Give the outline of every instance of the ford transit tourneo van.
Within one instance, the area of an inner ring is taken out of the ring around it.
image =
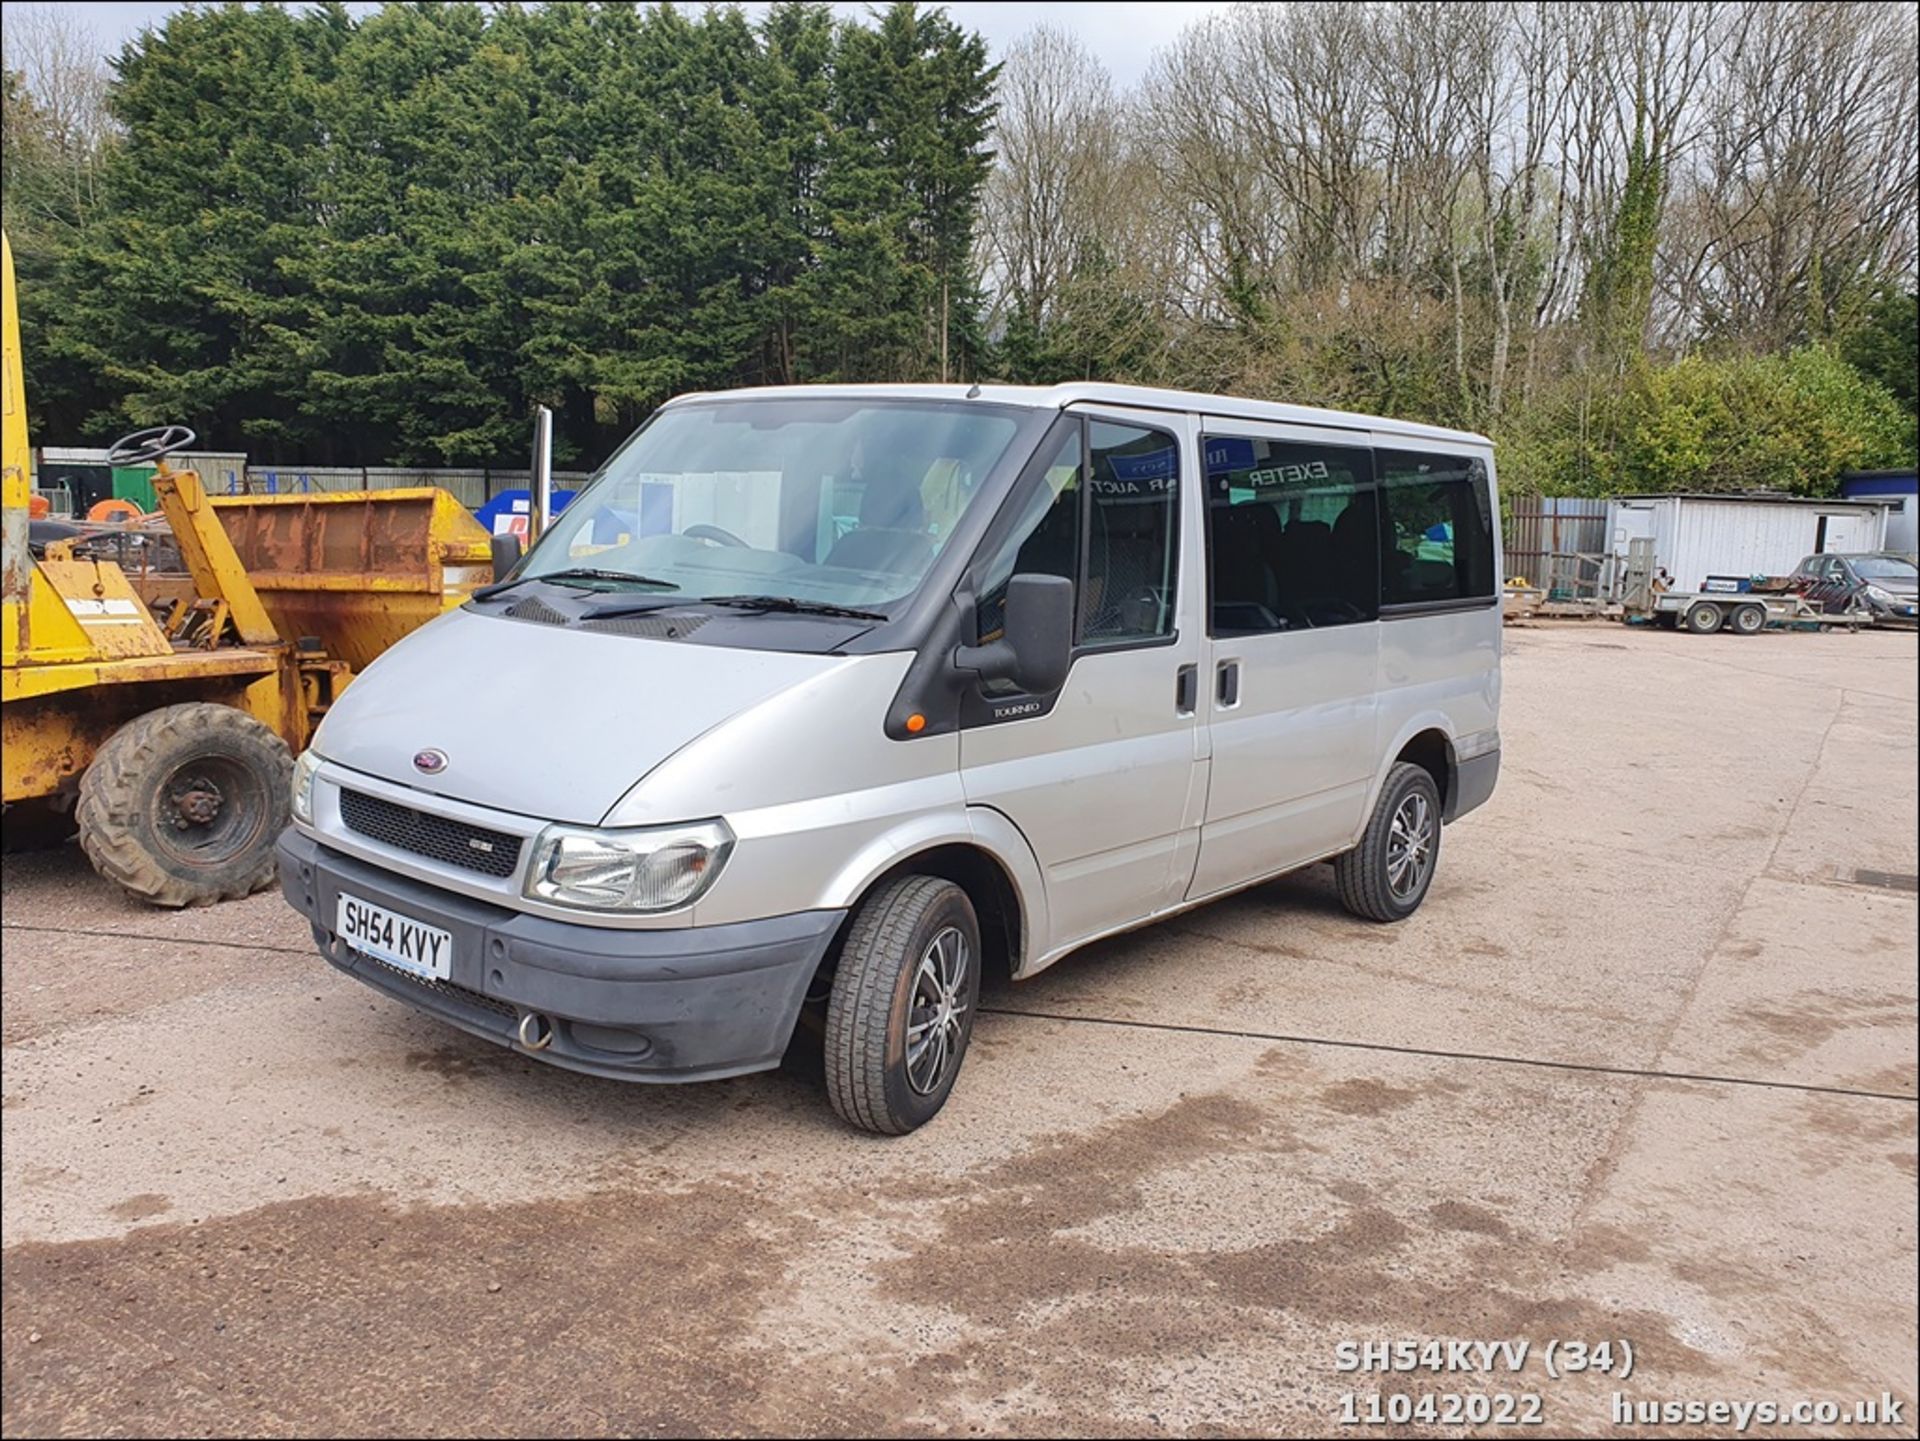
[[[363,982],[475,1034],[578,1071],[632,1080],[691,1081],[775,1067],[807,1010],[821,1023],[831,1103],[853,1125],[898,1134],[930,1120],[950,1094],[968,1047],[984,969],[1028,978],[1082,945],[1315,862],[1331,861],[1345,906],[1376,923],[1406,919],[1428,894],[1448,823],[1488,798],[1499,764],[1500,562],[1493,453],[1482,436],[1365,416],[1150,389],[1080,383],[1045,389],[981,386],[802,387],[683,396],[656,412],[500,581],[391,649],[339,698],[295,769],[294,822],[280,843],[282,886],[331,963]]]

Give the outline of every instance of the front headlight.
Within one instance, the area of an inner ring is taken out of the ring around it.
[[[1892,593],[1877,585],[1870,584],[1865,587],[1865,594],[1874,602],[1884,605],[1891,605],[1895,603],[1896,599]]]
[[[313,822],[312,803],[313,782],[321,760],[311,748],[302,752],[295,762],[291,780],[291,812],[295,820],[309,824]]]
[[[723,822],[716,820],[681,826],[632,830],[607,830],[551,825],[537,839],[524,890],[527,896],[568,906],[603,911],[658,912],[689,905],[712,885],[732,848],[735,838]]]

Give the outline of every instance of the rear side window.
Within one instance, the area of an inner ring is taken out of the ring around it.
[[[1324,628],[1373,620],[1378,612],[1379,537],[1372,454],[1366,449],[1212,434],[1206,440],[1212,626],[1214,634],[1228,636]]]
[[[1381,594],[1385,605],[1414,604],[1485,599],[1496,595],[1490,489],[1485,462],[1469,457],[1381,448],[1375,452],[1380,479],[1382,554]]]

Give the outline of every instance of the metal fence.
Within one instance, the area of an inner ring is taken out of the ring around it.
[[[333,467],[296,464],[270,465],[247,464],[239,477],[228,471],[223,486],[208,478],[209,488],[216,493],[241,493],[261,495],[370,490],[431,486],[447,490],[469,508],[477,509],[501,492],[530,486],[531,471],[524,469],[368,467]],[[552,478],[555,489],[575,489],[587,479],[590,472],[554,471]]]
[[[1571,561],[1590,561],[1607,551],[1606,523],[1608,502],[1605,498],[1571,497],[1548,497],[1525,493],[1513,496],[1505,528],[1505,558],[1508,577],[1524,577],[1536,585],[1549,589],[1569,571]],[[1590,585],[1597,578],[1582,574],[1581,579]],[[1571,568],[1584,572],[1590,567],[1583,564]]]

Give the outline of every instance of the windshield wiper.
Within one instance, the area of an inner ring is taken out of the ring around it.
[[[885,622],[890,617],[877,612],[785,596],[743,594],[700,598],[696,603],[759,611],[815,615]]]
[[[618,601],[581,612],[579,619],[583,621],[593,621],[622,618],[671,609],[684,609],[690,602],[665,598],[644,600]]]
[[[471,593],[472,599],[485,599],[535,580],[561,583],[583,580],[605,580],[663,590],[680,590],[678,583],[637,574],[603,568],[573,567],[537,575],[522,576],[480,588]]]

